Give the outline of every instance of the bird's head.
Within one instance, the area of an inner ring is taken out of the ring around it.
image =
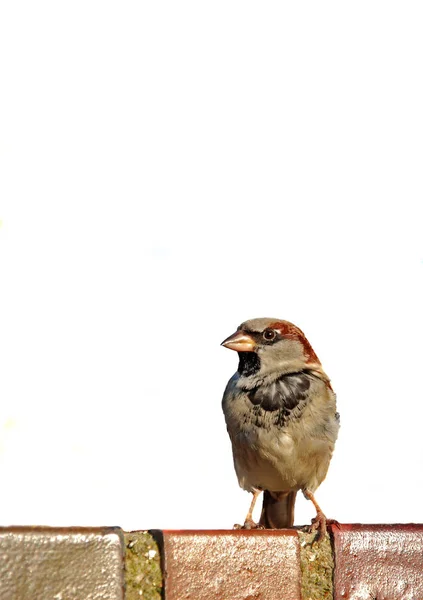
[[[302,331],[290,322],[271,318],[259,318],[246,321],[239,326],[236,332],[221,343],[225,347],[237,351],[239,355],[239,364],[238,371],[241,376],[247,377],[256,375],[260,377],[275,378],[287,373],[297,372],[306,369],[321,369],[320,362],[313,349]]]

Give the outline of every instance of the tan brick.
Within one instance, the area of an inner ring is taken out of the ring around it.
[[[123,569],[124,551],[123,534],[119,528],[66,528],[15,527],[0,529],[0,600],[124,600],[124,582]]]

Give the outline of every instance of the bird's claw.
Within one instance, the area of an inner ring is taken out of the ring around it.
[[[260,529],[264,529],[264,527],[256,523],[251,519],[246,519],[244,523],[244,525],[236,524],[232,527],[236,530],[249,530]]]
[[[316,539],[319,540],[325,537],[327,532],[327,525],[328,521],[325,516],[322,512],[318,512],[315,518],[312,519],[311,525],[306,526],[305,530],[310,533],[317,532]]]

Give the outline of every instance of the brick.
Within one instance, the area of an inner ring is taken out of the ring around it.
[[[0,528],[0,600],[124,600],[124,551],[123,534],[119,528],[57,528],[35,527]]]
[[[331,528],[333,533],[335,556],[334,594],[335,600],[372,600],[376,599],[387,600],[417,600],[423,598],[423,525],[338,525]]]
[[[273,530],[231,531],[172,531],[154,532],[160,539],[164,572],[165,600],[301,600],[301,580],[298,537],[296,532],[291,530]]]

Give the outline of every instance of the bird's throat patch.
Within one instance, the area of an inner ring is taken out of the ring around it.
[[[259,372],[261,364],[259,356],[254,352],[238,352],[239,359],[238,372],[240,375],[248,377],[255,374]]]

